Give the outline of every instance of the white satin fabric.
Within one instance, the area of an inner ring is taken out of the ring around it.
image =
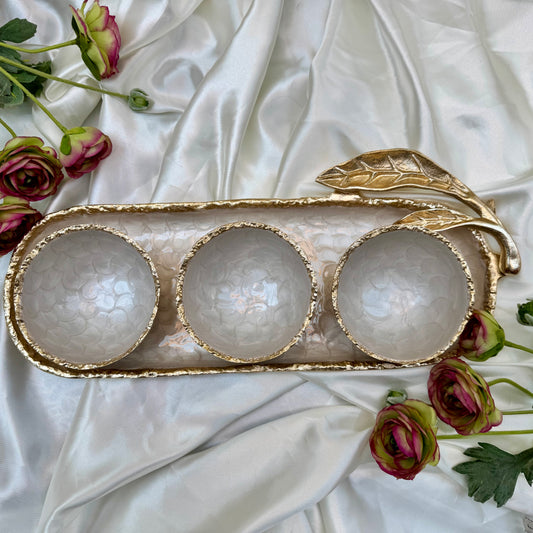
[[[121,101],[51,82],[42,99],[66,126],[96,125],[113,139],[114,151],[91,176],[65,182],[56,196],[39,204],[48,213],[77,204],[188,201],[252,197],[291,197],[329,194],[313,180],[324,169],[368,150],[403,147],[421,151],[488,199],[494,197],[499,214],[518,242],[524,266],[520,275],[500,281],[496,313],[510,340],[533,346],[533,330],[515,322],[516,304],[533,295],[533,165],[532,3],[516,0],[442,0],[438,2],[358,0],[227,0],[107,0],[123,35],[119,75],[101,84],[123,93],[140,86],[156,101],[149,113],[135,114]],[[371,457],[367,439],[389,388],[405,387],[410,397],[427,400],[428,367],[384,372],[291,373],[198,376],[133,380],[71,380],[43,373],[25,360],[0,325],[0,522],[2,531],[55,533],[268,532],[520,532],[524,515],[533,515],[533,491],[521,475],[513,498],[501,509],[492,502],[480,504],[467,497],[465,479],[451,468],[466,459],[461,451],[482,439],[442,441],[440,465],[426,468],[414,481],[396,480],[381,471]],[[38,32],[31,42],[48,44],[71,38],[70,13],[64,0],[4,0],[0,22],[23,16],[38,24]],[[532,388],[533,364],[527,354],[506,347],[498,357],[475,367],[487,378],[509,376]],[[61,133],[39,110],[28,105],[0,112],[20,135],[42,135],[57,145]],[[75,47],[52,52],[56,74],[94,84]],[[501,409],[528,408],[530,401],[502,384],[492,389]],[[514,453],[533,446],[531,436],[490,438],[490,442]],[[533,416],[506,417],[500,429],[533,428]],[[0,259],[1,274],[5,272],[10,257]]]

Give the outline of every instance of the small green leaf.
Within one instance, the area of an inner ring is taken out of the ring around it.
[[[12,61],[18,62],[22,62],[22,59],[20,55],[16,50],[12,50],[7,48],[0,47],[0,55]],[[1,66],[7,71],[13,73],[18,71],[18,67],[1,62]],[[1,56],[0,59],[1,61]]]
[[[69,155],[71,152],[71,141],[69,136],[67,135],[63,135],[60,145],[60,152],[65,155]]]
[[[467,477],[468,494],[476,501],[483,503],[493,498],[498,507],[504,505],[513,495],[517,479],[522,471],[525,475],[530,485],[533,477],[533,448],[517,455],[513,455],[487,443],[478,443],[479,448],[468,448],[464,454],[475,459],[455,466],[453,470]]]
[[[25,86],[33,95],[38,96],[42,93],[43,84],[46,82],[46,78],[43,78],[36,76],[35,79],[29,82],[23,82]],[[46,61],[35,64],[28,64],[33,68],[42,72],[49,74],[51,73],[51,61]]]
[[[28,72],[20,70],[12,75],[20,82],[24,84],[29,83],[33,81],[37,78],[37,76]]]
[[[0,104],[1,104],[7,107],[13,107],[21,104],[24,100],[24,94],[18,86],[12,85],[9,94],[0,96]]]
[[[524,325],[533,326],[533,300],[528,299],[527,303],[517,304],[518,309],[517,312],[517,320],[520,324]]]
[[[11,90],[11,81],[7,79],[4,75],[0,73],[0,96],[5,96],[10,94]]]
[[[24,42],[34,36],[37,28],[37,26],[25,19],[15,18],[0,27],[0,40],[18,43]]]

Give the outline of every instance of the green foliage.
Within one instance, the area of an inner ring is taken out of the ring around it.
[[[517,305],[518,308],[517,313],[517,319],[520,324],[524,325],[533,326],[533,300],[529,299],[527,302]]]
[[[31,38],[35,34],[37,27],[36,25],[24,19],[15,18],[0,27],[0,40],[17,43],[23,42]]]
[[[10,74],[35,96],[39,96],[42,91],[43,85],[46,79],[34,74],[30,74],[17,66],[6,63],[2,59],[4,58],[33,68],[47,74],[51,73],[51,61],[44,61],[33,64],[26,62],[18,51],[2,46],[0,44],[0,66]],[[19,43],[31,38],[35,33],[36,29],[36,25],[31,23],[24,19],[13,19],[0,28],[0,41],[2,42],[7,41]],[[15,106],[21,104],[25,98],[24,92],[15,84],[3,74],[0,72],[0,107],[8,106]]]
[[[493,497],[498,507],[505,504],[513,494],[518,477],[522,472],[530,486],[533,480],[533,448],[524,451],[515,455],[506,452],[493,445],[486,443],[478,443],[479,447],[467,449],[464,453],[468,456],[475,459],[458,465],[452,468],[467,477],[468,494],[476,501],[483,503]]]

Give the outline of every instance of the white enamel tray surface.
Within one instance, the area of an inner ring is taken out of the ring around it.
[[[357,370],[393,367],[391,363],[380,363],[357,349],[342,330],[335,317],[331,297],[332,280],[339,259],[352,243],[371,230],[390,224],[414,211],[438,208],[438,204],[399,198],[365,199],[350,195],[335,194],[330,197],[283,200],[248,200],[190,204],[154,204],[125,206],[82,206],[49,215],[29,233],[13,255],[4,290],[4,307],[10,334],[22,353],[41,369],[64,376],[81,377],[124,377],[155,376],[219,372],[281,370]],[[138,347],[126,357],[104,368],[92,369],[70,369],[41,358],[23,339],[15,316],[13,302],[13,285],[17,270],[31,250],[46,236],[63,228],[77,224],[98,224],[114,228],[132,239],[146,251],[155,265],[160,281],[160,298],[158,312],[151,330]],[[256,364],[238,364],[217,358],[203,349],[189,336],[179,318],[176,303],[176,283],[180,266],[184,258],[198,240],[218,227],[236,221],[258,222],[278,228],[300,247],[311,263],[318,281],[318,298],[314,314],[301,339],[286,352],[274,360]],[[494,306],[497,280],[496,255],[489,251],[485,239],[479,232],[464,227],[445,231],[446,236],[460,252],[470,268],[475,288],[475,307],[492,310]]]

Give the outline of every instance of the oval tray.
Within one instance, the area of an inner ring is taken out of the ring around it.
[[[4,310],[10,335],[21,352],[40,369],[65,377],[139,377],[236,372],[382,369],[415,366],[429,363],[384,363],[370,358],[353,346],[336,321],[331,300],[332,279],[338,260],[351,243],[369,231],[402,219],[435,228],[446,229],[446,236],[458,249],[470,267],[474,283],[476,308],[492,311],[495,305],[497,282],[503,273],[502,255],[492,251],[478,226],[464,223],[473,219],[442,203],[404,198],[366,198],[358,195],[352,178],[347,192],[335,192],[328,197],[288,199],[238,200],[197,203],[80,206],[48,215],[28,233],[13,254],[4,285]],[[17,272],[25,258],[38,243],[48,235],[65,227],[79,224],[97,224],[113,227],[137,242],[152,257],[161,282],[160,304],[152,329],[140,345],[127,357],[106,367],[94,369],[72,369],[43,358],[32,349],[23,336],[15,316],[13,295]],[[236,364],[215,357],[198,346],[187,333],[179,319],[175,302],[176,282],[182,260],[197,240],[219,226],[236,221],[247,221],[265,223],[279,228],[300,246],[309,259],[316,273],[318,282],[318,302],[313,318],[300,341],[272,363]],[[438,359],[454,353],[453,347]],[[324,183],[324,173],[317,181]]]

